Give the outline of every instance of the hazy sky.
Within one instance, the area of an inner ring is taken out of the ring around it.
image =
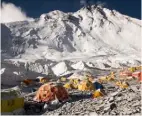
[[[60,10],[66,12],[74,12],[78,10],[82,7],[87,3],[92,4],[101,4],[110,9],[114,9],[118,11],[123,14],[128,15],[132,17],[141,19],[141,0],[1,0],[2,4],[3,3],[1,8],[2,14],[2,21],[6,21],[7,22],[12,21],[18,20],[26,19],[28,16],[28,19],[30,19],[29,17],[36,18],[34,17],[39,17],[40,15],[44,13],[48,13],[50,11],[56,10]],[[11,3],[13,4],[10,4]]]

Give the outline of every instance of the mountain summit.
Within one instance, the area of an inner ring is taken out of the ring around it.
[[[122,62],[126,64],[136,64],[140,62],[141,40],[141,20],[136,19],[122,14],[114,10],[111,10],[98,6],[93,5],[89,7],[82,7],[79,11],[72,13],[65,13],[61,11],[57,10],[44,14],[43,14],[38,18],[34,19],[34,21],[23,21],[19,22],[7,23],[1,25],[2,33],[2,59],[13,59],[27,61],[35,61],[41,59],[47,59],[59,61],[66,60],[73,60],[82,61],[86,62],[89,61],[93,63],[96,62],[104,62],[112,67],[112,64],[117,62],[118,64]]]

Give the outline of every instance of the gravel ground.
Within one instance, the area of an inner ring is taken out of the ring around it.
[[[141,90],[142,88],[140,83],[139,83],[135,80],[130,80],[132,81],[128,81],[128,82],[130,86],[126,89],[121,89],[115,86],[113,82],[105,83],[103,84],[106,95],[102,97],[94,99],[92,97],[91,92],[82,92],[78,90],[68,90],[69,96],[70,94],[70,98],[68,101],[60,103],[58,103],[55,105],[39,103],[33,104],[34,107],[32,108],[30,109],[28,105],[29,103],[30,105],[32,104],[28,102],[33,99],[34,95],[34,94],[30,96],[28,94],[30,93],[31,95],[31,88],[33,87],[28,87],[23,89],[23,93],[28,96],[25,97],[25,114],[28,115],[92,115],[94,116],[95,114],[102,115],[142,115],[141,112],[142,111],[141,104]],[[35,108],[35,105],[36,106],[38,107]],[[28,92],[27,90],[28,88]]]
[[[81,92],[77,90],[73,90],[69,91],[70,97],[72,98],[68,102],[62,103],[59,107],[52,110],[48,110],[43,114],[48,115],[88,115],[92,113],[94,114],[103,115],[141,115],[141,91],[140,93],[141,86],[140,84],[132,82],[128,82],[130,83],[130,87],[127,89],[120,89],[116,87],[112,84],[104,84],[105,88],[106,87],[105,91],[107,94],[103,97],[95,99],[92,98],[90,92]]]

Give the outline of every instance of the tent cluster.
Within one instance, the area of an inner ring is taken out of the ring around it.
[[[119,87],[120,88],[125,89],[129,87],[129,85],[126,81],[128,77],[132,77],[132,75],[136,77],[137,76],[141,77],[141,72],[138,70],[142,67],[131,67],[127,69],[127,71],[125,70],[119,73],[118,78],[116,78],[117,76],[118,75],[114,72],[112,72],[108,75],[101,77],[97,78],[93,77],[93,75],[91,73],[82,71],[78,72],[75,72],[74,74],[67,78],[62,76],[60,80],[65,83],[62,87],[62,91],[65,91],[61,94],[67,96],[67,92],[66,89],[78,89],[80,91],[92,91],[92,97],[95,98],[100,97],[105,95],[104,90],[104,88],[102,84],[102,83],[106,82],[105,83],[112,81],[110,82],[114,82],[114,85]],[[41,87],[42,89],[39,88],[39,89],[36,96],[37,100],[41,101],[45,101],[41,98],[43,98],[43,96],[42,94],[44,90],[43,89],[46,85],[48,89],[51,88],[53,87],[49,84],[46,84]],[[59,95],[55,95],[58,93],[57,92],[52,96],[55,100],[55,98],[62,100],[61,99],[57,97]],[[56,90],[58,88],[59,86],[57,86],[56,85]],[[121,77],[123,77],[123,80],[121,80]],[[47,95],[46,98],[47,96],[49,97],[51,95]],[[49,101],[51,100],[48,97]],[[134,78],[130,78],[128,79],[132,79]],[[47,92],[48,94],[49,90]],[[47,98],[46,101],[48,101]],[[53,90],[53,92],[52,95],[54,92]],[[60,88],[61,86],[60,84]],[[58,92],[59,94],[59,91]]]
[[[93,75],[91,73],[87,72],[77,72],[75,73],[67,79],[69,79],[69,82],[65,83],[64,86],[66,89],[78,89],[80,91],[92,91],[92,97],[95,98],[99,97],[104,95],[102,91],[104,88],[102,84],[100,83],[102,82],[97,81]]]
[[[38,83],[43,84],[49,82],[48,78],[42,77],[37,77],[37,78],[33,80],[34,79],[24,79],[21,83],[22,86],[26,86],[33,85]]]
[[[71,89],[76,89],[80,91],[90,91],[92,94],[92,98],[96,98],[104,96],[105,94],[104,90],[105,90],[104,86],[101,84],[110,82],[114,84],[114,86],[116,86],[122,89],[125,89],[129,87],[129,83],[127,81],[129,80],[136,79],[139,81],[137,82],[142,82],[142,73],[141,71],[142,67],[140,66],[138,67],[131,67],[124,70],[120,71],[120,73],[112,72],[109,74],[101,77],[95,78],[91,73],[83,71],[77,72],[67,78],[68,77],[61,77],[60,80],[63,83],[54,83],[49,82],[49,79],[44,77],[38,77],[34,80],[30,79],[26,79],[21,82],[22,85],[30,86],[31,85],[35,85],[33,84],[38,83],[40,84],[40,86],[36,92],[36,94],[33,100],[39,103],[44,102],[48,103],[53,101],[56,100],[63,102],[61,101],[66,101],[69,97],[68,91]],[[24,98],[19,94],[18,90],[12,89],[8,90],[6,90],[1,92],[2,97],[1,101],[2,105],[1,112],[12,112],[17,109],[22,108],[23,108],[24,102]]]
[[[103,83],[102,82],[114,81],[115,77],[116,76],[114,72],[111,72],[109,75],[100,77],[99,80],[99,82]]]
[[[137,66],[139,67],[131,67],[122,71],[121,71],[119,75],[121,79],[127,80],[132,79],[134,78],[138,80],[138,82],[142,82],[142,66]]]
[[[34,96],[34,101],[41,102],[50,102],[57,99],[57,100],[62,101],[67,100],[69,97],[69,95],[67,91],[69,89],[78,89],[80,91],[92,91],[92,96],[96,98],[97,97],[103,96],[104,95],[102,91],[100,90],[104,89],[103,85],[99,82],[95,81],[94,83],[93,80],[94,80],[92,75],[87,75],[89,74],[85,72],[85,74],[80,73],[82,74],[81,75],[77,74],[77,77],[70,76],[68,79],[65,79],[65,77],[62,77],[62,81],[64,81],[64,82],[68,80],[69,81],[64,84],[65,85],[59,84],[57,84],[48,82],[44,84],[40,87],[36,93],[35,98]],[[82,76],[84,77],[82,78],[84,79],[80,80]],[[76,74],[77,73],[73,74],[76,75]]]
[[[60,100],[64,100],[62,99],[62,95],[63,95],[67,96],[64,98],[67,98],[68,94],[66,90],[71,89],[77,89],[80,91],[92,91],[92,94],[93,98],[99,97],[104,95],[104,92],[102,91],[104,88],[102,84],[102,83],[113,82],[115,86],[119,87],[120,88],[125,89],[129,87],[129,86],[128,82],[125,81],[130,80],[137,78],[139,82],[140,81],[142,80],[141,70],[141,66],[138,67],[130,67],[124,70],[122,70],[117,76],[117,73],[113,72],[112,72],[109,74],[108,75],[96,78],[89,72],[82,71],[76,72],[74,74],[67,78],[68,77],[62,77],[61,76],[60,81],[65,83],[63,84],[65,85],[61,86],[47,83],[50,81],[46,78],[42,77],[38,77],[36,81],[38,80],[38,82],[44,84],[44,85],[39,88],[35,98],[34,100],[38,101],[42,101],[42,102],[46,101],[50,101],[56,98]],[[29,85],[33,83],[33,81],[31,80],[24,80],[23,83],[27,85]],[[58,95],[63,94],[60,96]],[[63,91],[60,91],[61,90]]]

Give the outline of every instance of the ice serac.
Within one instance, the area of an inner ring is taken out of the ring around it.
[[[43,14],[38,18],[32,21],[25,21],[10,23],[2,24],[2,57],[19,61],[19,60],[33,62],[38,60],[47,59],[53,60],[58,63],[66,60],[74,62],[79,62],[84,67],[87,62],[90,62],[92,66],[100,68],[115,67],[126,65],[137,65],[140,63],[141,49],[141,20],[136,19],[122,14],[114,10],[110,10],[102,7],[93,5],[90,8],[84,7],[76,12],[72,13],[65,13],[61,11],[57,10],[47,13]],[[49,68],[45,69],[38,64],[38,69],[30,67],[31,70],[39,73],[43,73],[48,74],[48,69]],[[66,65],[63,63],[61,63],[62,66],[66,69]],[[78,69],[78,66],[74,65],[74,69]],[[53,71],[58,75],[60,73]],[[55,69],[53,67],[46,66]],[[63,74],[64,70],[61,71]],[[37,67],[36,65],[32,67]]]

